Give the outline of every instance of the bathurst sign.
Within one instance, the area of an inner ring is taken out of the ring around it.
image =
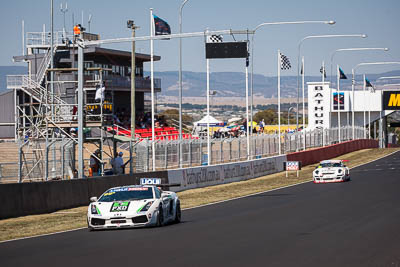
[[[383,103],[382,102],[383,110],[400,110],[400,91],[383,91],[383,95],[382,99]]]

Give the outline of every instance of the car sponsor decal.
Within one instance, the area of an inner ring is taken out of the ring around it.
[[[127,190],[129,191],[147,191],[150,189],[147,187],[132,187]]]
[[[122,192],[131,191],[146,191],[150,189],[147,187],[125,187],[123,188],[119,188],[111,189],[108,193]]]
[[[110,212],[114,212],[127,211],[130,203],[131,202],[128,201],[124,202],[114,202],[111,208]]]
[[[107,192],[109,193],[105,193],[104,196],[109,196],[115,194],[115,192]]]

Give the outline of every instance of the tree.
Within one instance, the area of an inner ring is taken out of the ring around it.
[[[274,125],[278,123],[277,112],[272,109],[268,109],[266,110],[260,111],[255,114],[253,118],[254,121],[258,122],[264,119],[265,124],[268,125]]]
[[[163,116],[168,124],[168,125],[173,126],[177,126],[179,123],[179,110],[175,109],[168,109],[164,111],[160,113],[159,112],[159,116]],[[193,122],[193,117],[192,117],[188,115],[182,114],[182,123],[184,128],[186,126],[183,124],[192,124]]]

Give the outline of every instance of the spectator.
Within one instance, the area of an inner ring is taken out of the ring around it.
[[[263,118],[259,123],[259,128],[260,126],[259,132],[262,133],[264,132],[265,123]]]
[[[123,174],[123,168],[125,167],[124,164],[122,156],[123,156],[123,152],[119,152],[118,156],[114,159],[114,164],[113,166],[114,174]]]
[[[99,175],[100,167],[100,162],[98,158],[99,158],[100,154],[100,150],[96,150],[96,152],[90,156],[90,163],[89,176],[97,176]]]

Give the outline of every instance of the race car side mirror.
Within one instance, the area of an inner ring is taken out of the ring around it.
[[[95,197],[92,197],[90,198],[90,202],[97,202],[98,198],[97,200],[97,197],[93,196]]]

